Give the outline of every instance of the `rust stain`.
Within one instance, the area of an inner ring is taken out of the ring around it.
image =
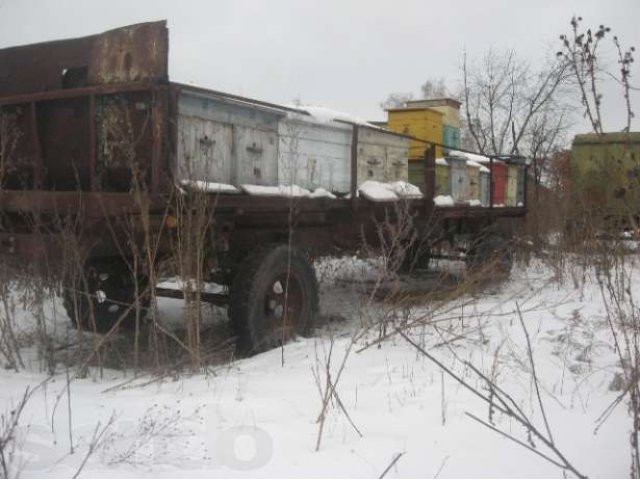
[[[64,40],[0,49],[0,97],[108,84],[147,81],[152,82],[168,80],[168,32],[165,21],[133,25],[82,38]]]

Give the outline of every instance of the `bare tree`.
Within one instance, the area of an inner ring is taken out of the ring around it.
[[[386,99],[379,104],[380,108],[384,110],[394,108],[399,108],[404,106],[407,101],[414,99],[414,94],[410,92],[398,92],[389,94]]]
[[[479,62],[469,62],[465,53],[462,67],[463,79],[462,93],[463,109],[463,126],[468,141],[474,149],[484,154],[523,154],[533,159],[538,181],[542,176],[546,160],[564,144],[566,131],[570,123],[569,107],[559,100],[559,90],[566,76],[567,63],[559,59],[552,60],[541,69],[536,69],[526,62],[519,60],[513,50],[500,53],[490,49]]]
[[[571,78],[579,92],[585,117],[590,121],[593,132],[603,137],[607,130],[603,124],[603,99],[601,87],[606,77],[613,78],[620,86],[626,109],[625,122],[626,140],[618,149],[610,149],[601,158],[602,162],[591,171],[589,181],[601,182],[624,200],[616,203],[588,200],[584,203],[576,203],[573,215],[579,215],[588,220],[579,223],[578,236],[582,238],[591,238],[590,230],[601,221],[612,233],[618,229],[621,221],[626,218],[634,231],[638,233],[637,219],[639,215],[637,194],[640,190],[640,166],[631,148],[629,132],[633,115],[630,92],[633,88],[630,81],[635,47],[623,48],[618,38],[613,36],[613,45],[604,43],[612,29],[601,24],[598,28],[582,30],[582,17],[573,17],[570,22],[571,34],[559,36],[562,46],[556,55],[570,66]],[[629,260],[623,242],[617,242],[615,233],[611,240],[589,248],[589,242],[583,242],[587,247],[582,253],[587,263],[590,259],[594,264],[607,321],[618,363],[621,392],[605,410],[597,421],[599,429],[617,407],[626,403],[631,425],[629,436],[630,456],[630,477],[640,478],[640,348],[640,319],[636,289],[633,285],[634,262]],[[614,48],[619,68],[617,75],[608,72],[604,61],[607,45]],[[604,202],[614,206],[608,215],[602,215],[597,209]],[[574,195],[584,193],[573,177]]]
[[[451,97],[452,95],[446,85],[444,78],[441,77],[436,79],[429,79],[424,82],[420,87],[423,99],[429,99]]]
[[[457,95],[452,93],[446,84],[443,77],[427,79],[420,87],[420,94],[422,99],[429,99],[451,97],[457,98]],[[379,103],[380,108],[384,110],[392,108],[400,108],[405,106],[408,101],[414,100],[415,96],[412,92],[396,92],[388,95],[386,99]]]
[[[621,85],[626,108],[626,125],[625,130],[629,132],[634,114],[631,108],[630,91],[635,88],[630,84],[631,72],[631,66],[634,61],[635,47],[623,48],[620,43],[617,36],[613,37],[619,68],[619,76],[606,71],[606,66],[602,63],[601,44],[612,30],[608,27],[602,24],[596,29],[587,28],[586,32],[581,28],[582,17],[571,18],[571,33],[559,35],[562,46],[561,50],[557,52],[557,57],[569,67],[570,71],[569,79],[575,84],[579,92],[585,116],[589,121],[594,132],[601,134],[605,132],[602,117],[602,99],[601,84],[606,77],[612,78]]]

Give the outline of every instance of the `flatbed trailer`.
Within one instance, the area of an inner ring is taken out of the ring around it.
[[[242,349],[254,352],[268,348],[298,333],[308,332],[317,313],[318,291],[311,260],[312,256],[379,248],[392,241],[407,247],[401,250],[411,264],[431,257],[439,244],[465,244],[467,262],[480,265],[498,256],[503,266],[510,267],[509,237],[526,211],[526,203],[516,207],[454,205],[443,208],[435,204],[435,145],[425,142],[425,198],[385,202],[373,201],[358,195],[358,150],[352,148],[350,193],[340,198],[263,197],[244,193],[206,192],[181,184],[174,168],[180,153],[179,117],[183,95],[218,105],[249,105],[255,113],[283,114],[293,109],[225,93],[169,82],[167,68],[168,35],[164,21],[127,27],[88,37],[0,50],[0,63],[9,67],[0,74],[0,249],[7,259],[26,259],[29,265],[60,274],[65,283],[65,306],[76,326],[104,330],[139,317],[131,306],[148,303],[148,293],[180,296],[154,287],[158,266],[165,259],[173,258],[183,276],[227,285],[229,294],[201,294],[200,299],[228,306]],[[179,246],[192,249],[189,260],[176,251]],[[208,147],[216,142],[203,136],[200,143]],[[352,125],[354,137],[360,127]]]

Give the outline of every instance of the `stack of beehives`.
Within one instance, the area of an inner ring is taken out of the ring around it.
[[[227,186],[253,194],[280,196],[289,192],[282,186],[295,186],[296,196],[306,196],[318,191],[327,192],[331,195],[345,195],[350,192],[354,149],[357,156],[357,186],[370,182],[389,184],[407,181],[409,142],[406,138],[342,113],[323,108],[276,108],[200,92],[190,92],[185,90],[179,100],[178,145],[176,172],[179,178],[193,184],[206,185],[217,191],[231,192]],[[405,192],[414,191],[409,188],[401,188],[396,195],[402,197]]]

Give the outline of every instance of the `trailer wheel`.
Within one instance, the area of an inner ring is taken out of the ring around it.
[[[129,268],[121,258],[102,259],[88,263],[84,270],[82,277],[71,280],[66,283],[63,295],[63,305],[74,327],[93,332],[104,333],[108,331],[124,316],[119,324],[124,327],[130,327],[134,325],[138,309],[140,318],[144,318],[149,306],[149,295],[144,295],[138,299],[138,306],[134,305],[136,298],[136,281]],[[137,278],[138,292],[145,292],[148,284],[146,277]]]
[[[491,272],[503,276],[508,276],[513,266],[513,257],[511,247],[508,241],[501,236],[493,234],[483,237],[474,243],[467,252],[466,261],[467,269],[474,272],[481,271]]]
[[[238,349],[245,354],[255,354],[283,344],[298,335],[309,335],[312,331],[318,310],[318,287],[314,269],[308,256],[301,250],[284,245],[249,254],[237,268],[230,290],[230,319],[238,335]]]

